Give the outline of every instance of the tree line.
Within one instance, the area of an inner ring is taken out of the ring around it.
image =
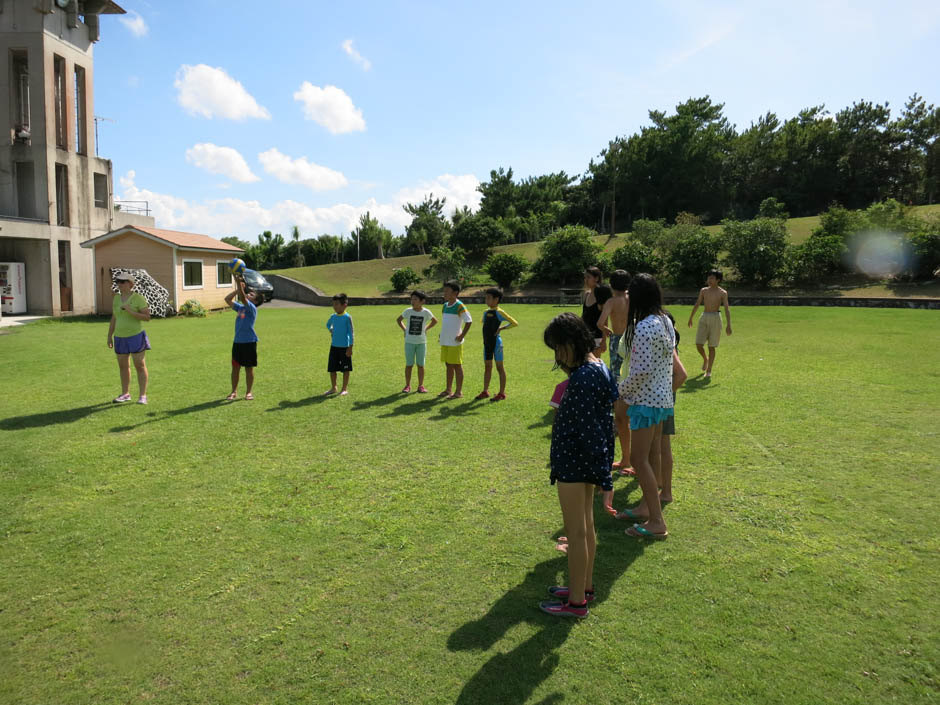
[[[613,138],[588,165],[580,177],[561,172],[516,179],[511,167],[491,170],[488,180],[478,186],[482,201],[476,214],[465,207],[448,212],[446,199],[427,194],[422,202],[402,206],[411,219],[402,236],[395,236],[368,212],[348,237],[326,234],[303,240],[295,226],[289,240],[265,230],[255,246],[234,237],[222,239],[245,249],[248,266],[257,269],[273,269],[415,254],[430,254],[440,246],[459,247],[473,256],[500,244],[541,240],[564,225],[582,225],[598,232],[629,232],[636,220],[673,222],[680,213],[692,213],[704,224],[754,218],[767,197],[780,201],[794,217],[820,214],[834,203],[855,210],[892,198],[905,205],[933,204],[940,196],[940,110],[915,93],[894,118],[888,105],[861,101],[832,114],[822,106],[808,107],[785,121],[770,111],[740,133],[723,114],[724,105],[713,102],[709,96],[690,99],[676,106],[674,113],[649,110],[650,124],[631,135]]]

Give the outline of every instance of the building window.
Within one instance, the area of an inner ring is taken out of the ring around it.
[[[37,218],[34,173],[34,163],[27,161],[16,161],[14,165],[16,184],[17,216],[23,218]]]
[[[232,274],[229,265],[229,260],[217,260],[217,287],[222,288],[231,288],[232,284]]]
[[[62,311],[69,311],[73,310],[72,301],[72,274],[70,250],[71,246],[71,242],[59,240],[58,245],[59,273],[60,297],[60,307]]]
[[[68,171],[66,165],[56,163],[55,168],[56,208],[56,224],[60,226],[69,226],[69,201],[68,178]]]
[[[26,140],[30,139],[30,108],[29,85],[28,58],[27,51],[12,51],[11,56],[11,61],[13,72],[13,77],[14,135],[15,139]]]
[[[65,83],[65,61],[62,57],[54,56],[54,69],[53,73],[54,87],[54,106],[56,146],[62,149],[68,149],[67,136],[66,86]]]
[[[76,152],[80,154],[87,154],[86,135],[86,107],[85,84],[85,68],[75,65],[75,88],[74,92],[75,100],[75,115],[76,123],[75,128]]]
[[[183,260],[183,289],[199,289],[203,288],[203,260]]]
[[[106,174],[94,173],[94,202],[96,207],[101,208],[107,208],[108,202],[108,182]]]

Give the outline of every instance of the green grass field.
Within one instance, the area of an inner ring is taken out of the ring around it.
[[[255,401],[226,402],[233,313],[149,322],[150,406],[109,404],[119,389],[105,321],[70,319],[35,323],[0,334],[3,365],[0,443],[0,703],[478,703],[809,704],[935,703],[940,695],[938,487],[940,478],[940,328],[936,311],[745,307],[733,309],[734,336],[723,338],[711,384],[700,378],[691,333],[684,328],[680,351],[692,375],[678,397],[675,502],[666,509],[671,539],[648,545],[623,536],[624,525],[598,513],[597,602],[585,622],[557,621],[537,611],[546,587],[565,579],[565,557],[552,546],[563,527],[547,464],[550,430],[547,400],[560,376],[540,338],[544,324],[561,309],[547,306],[513,306],[520,327],[505,334],[509,400],[498,404],[471,401],[482,379],[480,329],[472,328],[467,345],[466,400],[450,401],[397,393],[403,383],[396,307],[353,307],[357,341],[350,397],[325,399],[328,309],[261,309],[256,327],[261,338]],[[635,482],[616,481],[615,507],[629,506],[640,497]],[[442,388],[443,372],[432,343],[427,377],[432,393]],[[673,309],[681,323],[690,309]]]
[[[275,270],[271,272],[290,277],[311,285],[330,295],[342,291],[351,296],[378,297],[387,295],[400,296],[392,290],[391,277],[396,268],[410,267],[420,275],[431,263],[428,255],[414,256]],[[888,284],[878,281],[858,278],[839,282],[831,288],[823,291],[796,289],[773,292],[778,295],[900,297],[940,297],[940,284],[933,282],[926,284]],[[787,224],[791,242],[795,244],[802,243],[819,224],[819,216],[790,218]],[[531,262],[537,259],[540,242],[532,242],[496,247],[493,251],[519,254]],[[621,233],[612,238],[606,235],[596,237],[595,241],[611,252],[624,244],[630,234]],[[556,294],[557,288],[536,285],[525,285],[520,291],[529,294]],[[418,285],[430,291],[440,291],[440,281],[425,280]],[[940,212],[939,205],[920,206],[915,209],[921,215]],[[477,283],[483,287],[493,285],[482,273]],[[706,227],[715,234],[721,231],[720,224]],[[743,292],[738,290],[737,294],[768,293],[764,292]]]

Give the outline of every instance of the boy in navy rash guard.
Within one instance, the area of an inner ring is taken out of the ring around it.
[[[331,332],[332,336],[328,365],[328,369],[331,379],[331,388],[324,394],[328,396],[337,393],[337,372],[343,372],[343,384],[339,395],[343,396],[348,394],[349,375],[352,370],[352,354],[354,339],[353,323],[351,317],[346,311],[348,300],[345,292],[332,296],[332,303],[334,311],[326,323],[326,328]]]
[[[484,362],[485,366],[483,390],[475,399],[485,399],[490,397],[488,389],[491,380],[494,362],[498,373],[500,386],[499,391],[491,400],[498,401],[505,400],[506,376],[503,360],[503,347],[500,332],[519,325],[515,320],[499,307],[503,294],[501,289],[494,287],[485,290],[485,301],[488,307],[487,311],[483,315],[483,324]]]

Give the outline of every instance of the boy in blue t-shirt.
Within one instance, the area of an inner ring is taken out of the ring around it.
[[[257,346],[258,338],[254,330],[254,325],[257,315],[257,308],[263,304],[263,296],[254,290],[246,291],[245,282],[239,275],[233,275],[235,289],[225,297],[225,303],[236,312],[234,341],[232,348],[232,365],[231,380],[232,390],[226,400],[236,400],[241,366],[246,369],[246,400],[253,400],[252,389],[254,378],[254,369],[257,365]],[[237,295],[239,302],[233,301]]]
[[[349,376],[352,369],[352,354],[354,338],[353,323],[351,317],[346,311],[348,300],[346,293],[340,293],[332,297],[332,303],[334,311],[326,323],[326,328],[331,331],[332,337],[328,365],[328,369],[331,379],[331,388],[325,393],[325,397],[337,393],[337,372],[343,372],[343,382],[342,389],[339,393],[343,396],[348,394],[348,386]]]

